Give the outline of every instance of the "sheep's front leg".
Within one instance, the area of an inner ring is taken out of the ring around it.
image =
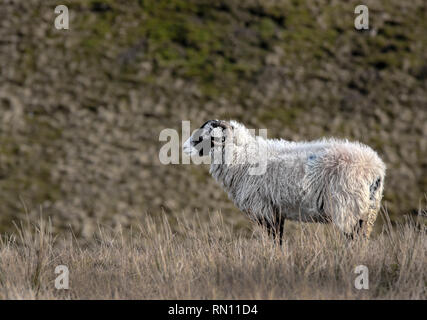
[[[369,239],[371,234],[372,233],[375,222],[376,221],[379,210],[379,208],[371,208],[368,214],[367,220],[365,225],[364,228],[364,234],[367,239]]]
[[[258,223],[262,226],[266,228],[269,235],[270,236],[272,236],[274,241],[280,240],[279,241],[280,246],[282,245],[284,229],[284,225],[285,219],[281,217],[278,218],[274,220],[276,221],[271,221],[267,219],[263,218],[258,220]]]

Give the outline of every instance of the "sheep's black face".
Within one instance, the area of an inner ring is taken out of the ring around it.
[[[193,134],[183,145],[183,151],[190,155],[197,155],[200,157],[209,156],[211,151],[215,145],[222,144],[225,142],[225,133],[226,125],[224,121],[214,120],[209,120],[193,133]]]

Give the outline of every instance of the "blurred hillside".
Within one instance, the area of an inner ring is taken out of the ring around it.
[[[370,9],[370,30],[362,32],[354,29],[354,8],[360,1],[251,1],[228,0],[84,1],[0,0],[0,231],[9,230],[12,220],[24,217],[24,203],[32,216],[37,216],[40,205],[44,215],[51,217],[55,226],[65,227],[71,225],[77,233],[86,236],[92,233],[98,221],[112,226],[133,224],[144,211],[155,215],[163,210],[169,213],[185,210],[190,215],[196,208],[202,215],[219,208],[231,220],[242,223],[246,221],[208,174],[207,166],[161,165],[158,159],[160,131],[165,128],[181,129],[181,120],[191,120],[194,128],[210,118],[237,119],[252,128],[268,128],[269,136],[297,140],[307,140],[327,136],[344,137],[361,141],[376,149],[388,165],[384,202],[393,218],[416,211],[426,201],[427,183],[427,3],[423,0],[363,1]],[[70,30],[56,30],[54,8],[60,4],[68,5],[70,13]]]

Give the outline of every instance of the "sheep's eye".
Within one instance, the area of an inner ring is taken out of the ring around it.
[[[201,135],[197,137],[198,138],[193,140],[193,145],[196,145],[202,142],[203,141],[203,137]]]

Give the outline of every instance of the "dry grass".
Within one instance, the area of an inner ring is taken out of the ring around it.
[[[54,238],[49,231],[49,225],[41,222],[36,226],[25,223],[19,226],[15,234],[3,238],[0,243],[0,299],[268,299],[426,299],[426,252],[427,242],[425,225],[410,221],[392,228],[389,224],[371,241],[346,241],[336,230],[328,226],[302,224],[287,230],[286,239],[282,248],[274,243],[256,226],[250,237],[232,231],[232,227],[223,223],[220,214],[212,214],[209,222],[202,223],[197,219],[180,218],[174,232],[165,218],[155,221],[148,216],[143,219],[139,230],[110,231],[104,227],[100,227],[95,238],[87,243],[78,242],[70,233]],[[70,290],[57,290],[54,285],[55,267],[61,264],[67,265],[70,271]],[[369,267],[370,290],[358,290],[354,288],[355,267],[362,264]]]

